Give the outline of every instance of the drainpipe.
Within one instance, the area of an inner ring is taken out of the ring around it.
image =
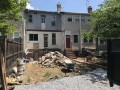
[[[81,51],[82,47],[82,36],[81,23],[81,14],[80,17],[80,26],[79,37],[80,35],[79,40],[79,51]]]
[[[26,24],[24,20],[23,25],[23,51],[25,52],[26,43],[25,40],[26,40],[25,37],[26,39],[25,34],[25,28]]]

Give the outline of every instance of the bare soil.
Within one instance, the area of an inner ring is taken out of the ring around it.
[[[22,75],[23,83],[21,84],[34,84],[40,82],[45,82],[55,78],[58,78],[66,76],[71,76],[75,74],[76,73],[71,72],[67,72],[67,74],[66,74],[62,71],[61,71],[63,67],[56,66],[53,68],[49,68],[43,67],[39,64],[34,64],[30,62],[31,63],[26,63],[25,65],[26,69],[24,75]]]
[[[31,62],[25,64],[25,68],[26,68],[24,75],[22,75],[23,83],[21,84],[33,84],[41,82],[45,82],[53,79],[56,79],[68,76],[80,75],[80,74],[82,75],[86,73],[88,71],[90,71],[95,69],[100,66],[95,66],[97,65],[102,65],[99,67],[103,66],[107,66],[105,65],[104,64],[104,63],[98,60],[99,61],[89,62],[91,63],[87,63],[83,62],[86,60],[82,59],[78,58],[78,59],[80,62],[81,63],[77,63],[75,68],[77,69],[76,71],[78,72],[69,72],[69,70],[66,74],[63,69],[65,67],[54,66],[54,68],[47,67],[43,67],[39,64],[35,64],[34,62],[34,64]]]

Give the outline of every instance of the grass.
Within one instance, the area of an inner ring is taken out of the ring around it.
[[[43,76],[44,77],[49,77],[51,75],[50,72],[46,72]]]

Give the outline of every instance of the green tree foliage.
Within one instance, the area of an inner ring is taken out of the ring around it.
[[[3,34],[12,33],[16,30],[16,26],[14,24],[9,22],[9,20],[19,20],[17,21],[23,20],[20,14],[21,11],[25,9],[26,5],[26,4],[28,0],[0,0],[0,32]]]
[[[120,0],[105,0],[105,1],[104,3],[100,5],[100,9],[96,9],[98,10],[92,12],[91,15],[91,23],[90,21],[93,31],[91,32],[91,36],[92,34],[94,37],[98,37],[103,39],[114,38],[120,38]]]

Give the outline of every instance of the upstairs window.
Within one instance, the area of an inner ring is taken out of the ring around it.
[[[29,41],[38,41],[38,34],[29,34]]]
[[[79,22],[80,21],[79,16],[75,16],[75,22]]]
[[[15,32],[13,35],[13,38],[15,42],[20,42],[20,37],[19,32]]]
[[[81,22],[85,22],[85,16],[81,16]]]
[[[69,17],[68,18],[68,22],[72,22],[72,16],[71,16]]]
[[[52,33],[52,45],[56,45],[56,34],[54,33]]]
[[[29,22],[33,22],[32,19],[32,15],[29,15],[29,21],[28,19]]]
[[[53,15],[51,25],[54,26],[56,26],[56,17],[54,16]]]
[[[45,23],[45,21],[46,15],[41,15],[41,23]]]
[[[74,35],[74,43],[78,43],[78,35]]]

